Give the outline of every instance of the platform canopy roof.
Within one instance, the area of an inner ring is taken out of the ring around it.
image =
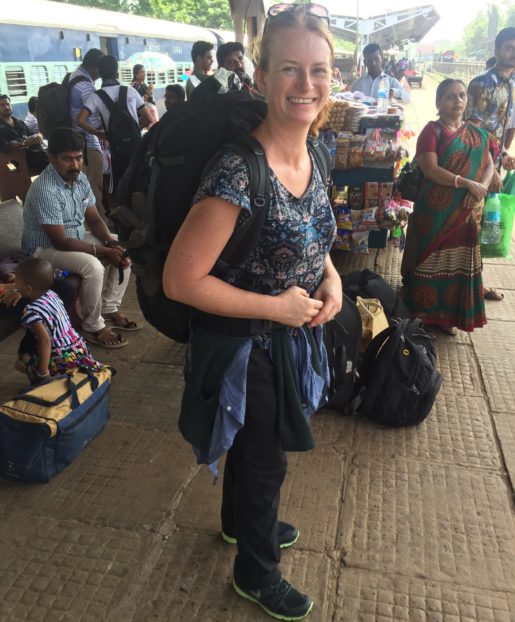
[[[356,42],[356,30],[358,31],[362,44],[377,42],[383,50],[395,46],[401,46],[409,42],[419,42],[437,22],[440,18],[435,8],[431,5],[425,5],[403,10],[391,12],[387,14],[370,17],[365,19],[354,16],[331,16],[331,30],[336,37],[352,42]]]

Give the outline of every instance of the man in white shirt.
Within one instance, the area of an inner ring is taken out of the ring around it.
[[[141,138],[139,128],[148,127],[152,122],[151,115],[141,95],[132,86],[123,87],[126,98],[127,109],[134,121],[134,126],[129,128],[130,132],[127,136],[123,135],[123,150],[116,141],[117,135],[107,136],[110,141],[113,179],[115,187],[123,174],[134,151]],[[77,118],[77,123],[83,130],[98,137],[102,143],[106,138],[106,131],[110,131],[109,124],[111,116],[110,110],[96,91],[95,91],[88,96]],[[98,61],[99,74],[102,79],[102,91],[108,96],[107,103],[118,104],[123,108],[120,98],[121,86],[118,80],[118,62],[114,57],[107,55]],[[92,125],[91,119],[97,119],[96,125]]]
[[[38,134],[39,132],[38,121],[35,115],[37,102],[37,96],[32,96],[28,101],[28,106],[29,112],[25,118],[24,122],[28,129],[31,135]]]
[[[380,46],[375,43],[369,43],[363,50],[363,58],[367,69],[367,73],[352,83],[351,88],[352,92],[360,91],[365,95],[377,98],[379,85],[384,77],[388,82],[390,91],[393,91],[393,96],[405,103],[410,102],[410,96],[408,92],[397,79],[386,74],[382,69],[382,64],[383,60]]]
[[[110,111],[97,94],[93,91],[84,102],[84,106],[77,117],[77,124],[84,130],[101,138],[105,138],[104,127],[108,128],[110,117]],[[120,84],[118,81],[118,62],[113,56],[105,56],[99,63],[99,70],[102,81],[102,89],[109,97],[115,104],[118,100],[120,89]],[[151,120],[142,97],[133,87],[127,86],[127,106],[130,113],[136,122],[141,128],[146,127],[151,123]],[[90,126],[89,117],[97,113],[100,115],[100,122],[97,127]]]

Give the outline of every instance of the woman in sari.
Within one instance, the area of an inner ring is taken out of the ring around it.
[[[428,123],[422,131],[417,142],[416,161],[425,175],[407,234],[406,248],[402,266],[405,302],[415,316],[421,318],[426,325],[436,327],[453,336],[457,334],[458,330],[471,331],[486,324],[481,273],[482,268],[479,243],[479,228],[484,200],[494,169],[491,153],[492,146],[488,132],[462,120],[467,103],[466,87],[461,80],[446,79],[437,87],[436,98],[439,120]]]

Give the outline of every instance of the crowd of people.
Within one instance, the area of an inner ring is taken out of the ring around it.
[[[200,40],[192,47],[193,70],[184,89],[179,85],[166,86],[164,97],[167,113],[198,98],[237,89],[267,99],[267,115],[252,133],[264,151],[270,170],[270,205],[256,247],[236,275],[214,276],[212,269],[234,231],[243,226],[255,207],[249,200],[250,170],[243,156],[224,151],[203,177],[188,214],[172,244],[164,267],[163,288],[167,295],[200,311],[191,339],[191,357],[180,414],[181,429],[191,430],[187,438],[194,446],[214,442],[215,427],[227,451],[221,517],[223,540],[237,545],[233,581],[235,591],[280,620],[300,620],[309,614],[314,602],[282,577],[279,567],[281,549],[292,546],[300,536],[297,527],[278,520],[280,492],[287,468],[285,450],[304,451],[314,446],[309,419],[325,398],[328,363],[323,342],[323,325],[342,309],[342,282],[329,253],[335,236],[335,222],[324,180],[307,147],[308,135],[322,125],[328,109],[335,56],[327,10],[316,4],[279,4],[269,8],[253,77],[246,74],[244,45],[232,41],[216,48],[217,71],[212,71],[214,47]],[[31,185],[24,204],[23,252],[29,257],[5,272],[0,302],[20,308],[22,325],[30,329],[20,345],[17,367],[36,383],[60,373],[102,368],[87,349],[88,342],[107,349],[127,346],[123,333],[143,328],[119,310],[131,275],[130,258],[110,226],[106,198],[106,172],[113,169],[115,186],[123,172],[119,137],[112,134],[118,105],[127,112],[121,131],[134,135],[133,151],[143,130],[156,123],[154,92],[141,65],[134,66],[132,86],[119,85],[117,60],[93,48],[69,78],[70,127],[53,129],[46,146],[37,126],[37,101],[31,100],[25,122],[13,117],[8,95],[0,96],[0,151],[25,148],[30,169],[40,174]],[[425,176],[409,228],[403,265],[404,299],[414,315],[452,335],[485,325],[484,299],[501,300],[503,293],[484,287],[478,234],[485,195],[501,189],[500,167],[511,168],[514,162],[507,154],[515,129],[512,101],[515,73],[515,28],[506,28],[496,36],[494,66],[468,84],[449,77],[438,86],[436,97],[437,120],[427,124],[418,138],[416,158]],[[385,74],[380,46],[371,43],[363,50],[367,72],[351,88],[376,97],[379,80],[387,78],[392,96],[408,102],[410,96],[396,78]],[[80,335],[69,320],[74,300],[54,271],[79,275]],[[217,396],[223,386],[224,402]]]

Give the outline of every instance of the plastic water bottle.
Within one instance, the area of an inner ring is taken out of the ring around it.
[[[492,193],[488,197],[484,207],[483,220],[481,230],[480,240],[482,244],[494,245],[499,243],[501,238],[501,206],[498,194]]]
[[[328,150],[330,155],[331,165],[331,170],[335,169],[336,157],[336,152],[337,146],[335,133],[331,131],[328,134],[326,144]]]
[[[389,82],[386,76],[382,76],[379,81],[378,88],[377,96],[378,102],[377,106],[380,113],[385,113],[388,111],[389,99],[389,93],[390,87]]]

